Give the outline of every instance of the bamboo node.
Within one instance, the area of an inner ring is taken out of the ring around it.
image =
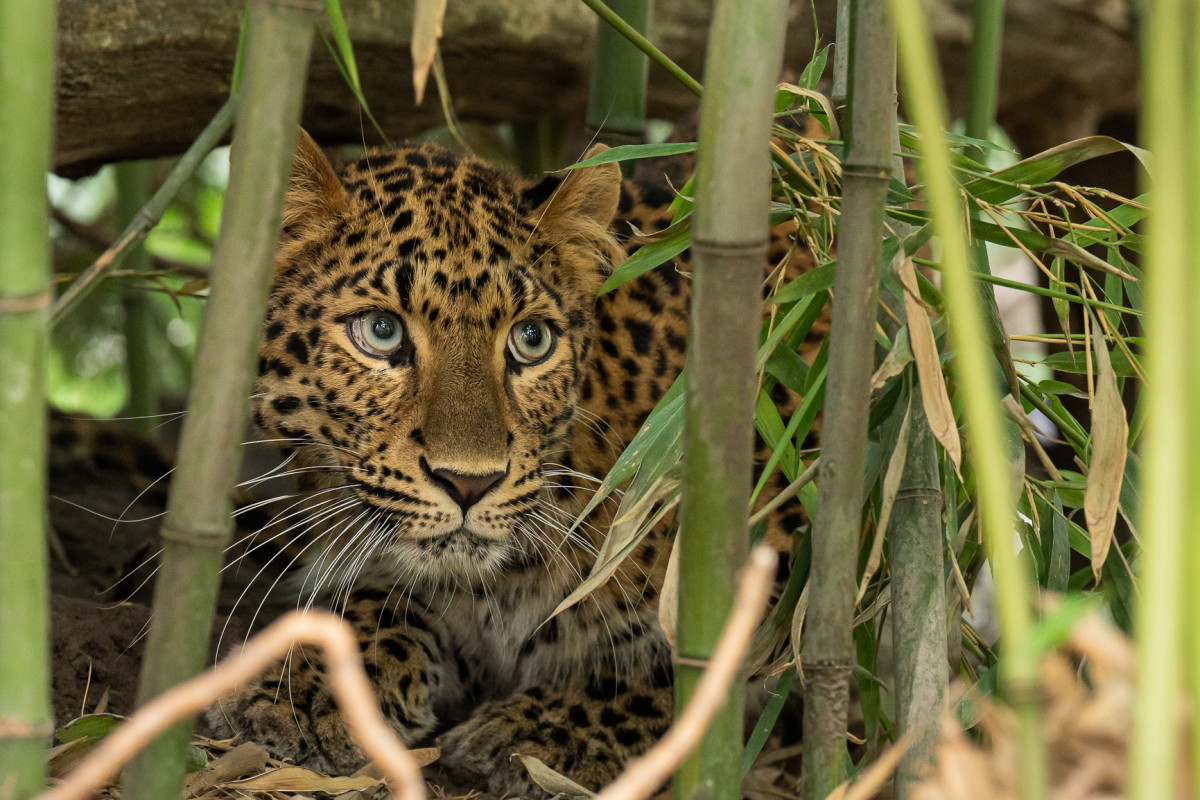
[[[710,663],[710,659],[696,657],[684,656],[676,654],[672,658],[672,662],[677,666],[691,667],[702,670],[707,669]]]
[[[890,167],[875,165],[859,165],[843,163],[841,172],[843,177],[852,177],[888,183],[892,180]]]
[[[228,543],[231,537],[232,531],[226,528],[216,529],[195,529],[188,531],[181,531],[164,524],[160,530],[160,535],[163,540],[199,547],[217,547],[224,548]]]
[[[10,717],[8,718],[0,718],[0,740],[13,739],[25,739],[44,738],[52,735],[55,730],[54,725],[50,721],[34,722]]]
[[[310,13],[318,13],[324,5],[316,0],[262,0],[264,5],[295,8]]]
[[[17,313],[41,310],[50,307],[54,296],[52,290],[41,290],[31,293],[0,296],[0,313]]]

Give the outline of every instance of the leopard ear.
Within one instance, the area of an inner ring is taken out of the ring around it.
[[[620,196],[621,175],[618,163],[610,163],[568,171],[565,177],[561,174],[549,177],[525,191],[523,198],[528,207],[533,208],[532,217],[541,229],[551,233],[551,238],[570,237],[570,231],[577,230],[581,223],[592,223],[583,227],[600,226],[606,230],[616,215]],[[608,150],[607,145],[597,144],[590,148],[584,156],[584,161]]]
[[[297,134],[297,140],[285,202],[283,217],[285,229],[293,230],[311,225],[321,219],[336,215],[344,208],[347,201],[347,192],[327,158],[309,134],[301,128]]]

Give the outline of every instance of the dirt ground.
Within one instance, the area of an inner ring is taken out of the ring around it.
[[[165,482],[148,488],[115,459],[75,449],[52,447],[48,508],[50,517],[53,703],[56,724],[60,725],[97,708],[124,715],[133,709],[150,614],[159,530],[166,503]],[[210,655],[212,660],[243,641],[251,619],[276,573],[264,558],[251,557],[223,577]],[[266,620],[283,610],[281,601],[263,607]],[[266,453],[264,464],[247,467],[263,471],[275,455]]]

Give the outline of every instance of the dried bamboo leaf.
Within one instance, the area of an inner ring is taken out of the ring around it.
[[[223,783],[222,787],[244,791],[267,792],[323,792],[335,794],[348,791],[366,789],[379,785],[383,779],[369,776],[352,776],[332,777],[299,766],[285,766],[249,778]]]
[[[576,783],[567,777],[549,767],[536,757],[516,753],[512,756],[519,759],[535,783],[545,791],[555,797],[575,799],[595,797],[595,793]]]
[[[1097,371],[1095,381],[1095,404],[1092,423],[1092,452],[1085,492],[1084,510],[1091,537],[1091,562],[1093,574],[1098,581],[1111,544],[1127,455],[1128,423],[1110,356],[1102,335],[1091,335]]]
[[[243,776],[258,772],[265,768],[270,754],[264,748],[255,742],[245,742],[212,761],[208,766],[191,776],[187,782],[184,793],[184,798],[196,797],[221,784]]]
[[[663,585],[660,594],[658,614],[659,623],[665,637],[671,646],[675,648],[678,611],[679,558],[679,548],[680,536],[675,536],[669,557]]]
[[[962,452],[959,434],[948,394],[937,348],[931,325],[921,302],[913,265],[911,259],[905,259],[895,272],[905,290],[904,295],[905,309],[911,344],[920,380],[920,387],[923,405],[931,430],[946,451],[957,470],[961,470]]]
[[[902,373],[904,369],[914,358],[909,340],[908,327],[901,327],[898,332],[894,343],[891,349],[872,377],[870,387],[872,394],[874,394],[884,387],[890,379]]]
[[[416,104],[421,105],[429,73],[437,53],[438,42],[443,32],[443,20],[446,12],[447,0],[416,0],[411,43],[411,53],[413,64],[413,80]]]

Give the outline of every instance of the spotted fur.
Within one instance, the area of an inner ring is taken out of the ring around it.
[[[570,536],[565,532],[593,488],[682,369],[687,339],[689,287],[686,256],[597,299],[598,290],[620,252],[638,248],[636,232],[665,228],[670,191],[654,183],[622,184],[615,164],[578,170],[533,184],[475,159],[421,143],[369,154],[337,175],[310,139],[300,135],[268,314],[254,404],[257,426],[293,449],[311,502],[301,545],[311,551],[306,584],[324,586],[358,633],[379,700],[393,728],[408,744],[440,743],[442,769],[461,783],[497,794],[538,795],[513,753],[532,755],[590,788],[599,788],[664,731],[672,716],[670,649],[657,623],[657,598],[665,567],[666,533],[654,530],[613,578],[581,604],[546,622],[550,613],[590,569],[612,512],[603,507]],[[283,666],[216,704],[209,717],[222,732],[241,731],[287,758],[340,773],[355,770],[363,759],[339,721],[315,654],[298,651]],[[555,345],[540,363],[522,364],[509,345],[510,332],[529,319],[545,324]],[[403,344],[382,356],[363,349],[363,314],[392,314],[403,326]]]

